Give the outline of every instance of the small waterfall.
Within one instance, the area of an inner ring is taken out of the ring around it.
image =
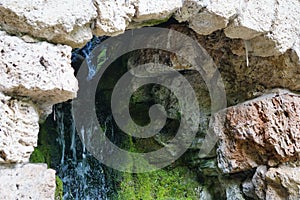
[[[95,129],[91,123],[91,127],[84,127],[80,130],[76,130],[73,116],[72,107],[70,102],[66,102],[61,104],[56,105],[54,109],[54,119],[57,127],[58,135],[57,140],[61,149],[61,158],[60,162],[56,168],[59,177],[62,179],[64,187],[64,199],[87,200],[92,200],[96,199],[103,200],[108,200],[111,190],[106,177],[105,167],[87,151],[84,142],[81,141],[78,134],[81,134],[81,140],[89,139],[84,137],[91,134]],[[90,52],[106,37],[99,37],[101,38],[94,37],[86,46],[81,49],[74,49],[72,56],[72,65],[78,65],[73,67],[78,70],[78,67],[85,58],[89,69],[87,80],[91,80],[97,72],[97,66],[93,66],[92,61],[93,56]]]
[[[60,145],[62,154],[61,162],[56,168],[58,175],[62,180],[64,185],[64,199],[87,200],[91,199],[108,200],[109,187],[106,183],[106,179],[103,167],[99,161],[89,154],[84,145],[79,138],[76,131],[72,114],[69,103],[64,103],[55,106],[55,116],[57,125],[57,129],[59,132],[59,136],[57,140]],[[91,132],[93,128],[89,127],[81,130],[78,132],[83,136],[85,135],[85,131]]]

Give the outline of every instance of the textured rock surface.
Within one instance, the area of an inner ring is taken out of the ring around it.
[[[134,5],[136,9],[135,17],[132,19],[135,21],[139,21],[158,20],[168,18],[178,9],[182,7],[182,0],[167,0],[163,1],[143,0],[136,0],[138,1],[134,3]]]
[[[188,0],[184,2],[183,7],[176,13],[175,18],[181,22],[188,21],[190,26],[193,30],[199,34],[207,35],[217,30],[224,29],[227,25],[229,23],[229,19],[236,14],[236,9],[235,11],[236,4],[232,3],[228,1],[206,1]]]
[[[120,1],[106,0],[107,1],[99,0],[95,0],[95,5],[97,9],[98,14],[97,21],[96,21],[94,33],[97,35],[115,35],[124,32],[131,19],[134,15],[135,14],[135,10],[133,5],[128,3],[125,3],[125,1]]]
[[[188,21],[191,28],[200,34],[208,35],[217,30],[224,29],[227,37],[232,38],[240,38],[246,40],[252,39],[260,35],[264,35],[267,41],[271,40],[276,48],[271,50],[276,54],[283,53],[289,49],[293,49],[299,52],[299,48],[300,44],[299,37],[300,22],[297,20],[300,16],[299,7],[300,9],[300,2],[296,0],[288,1],[281,0],[277,1],[273,0],[266,0],[260,1],[256,0],[252,1],[239,0],[233,1],[218,1],[216,0],[208,1],[186,0],[180,11],[176,13],[176,19],[180,21]]]
[[[34,148],[37,144],[38,135],[39,127],[38,122],[39,118],[37,110],[31,104],[12,99],[0,93],[0,163],[21,162],[28,162],[31,153],[33,152]]]
[[[40,0],[27,1],[7,0],[2,0],[0,7],[0,24],[2,28],[10,32],[17,33],[23,33],[31,35],[38,38],[43,38],[52,42],[66,44],[74,47],[83,45],[90,39],[92,38],[92,31],[90,27],[92,20],[97,16],[96,9],[91,2],[81,1],[72,1],[64,0],[60,1],[52,0],[48,1]]]
[[[0,91],[13,96],[27,97],[43,106],[48,106],[74,98],[76,94],[78,87],[76,78],[74,76],[74,71],[70,64],[71,52],[71,48],[67,46],[59,45],[56,46],[45,42],[33,43],[27,43],[16,37],[5,34],[5,32],[0,32],[0,82]]]
[[[283,199],[281,200],[288,199],[293,200],[300,199],[300,168],[298,167],[281,166],[277,168],[270,168],[266,174],[267,189],[266,192],[266,199]]]
[[[247,180],[242,184],[243,192],[246,196],[255,199],[265,199],[265,192],[266,186],[265,179],[267,170],[268,170],[266,166],[260,166],[258,167],[257,167],[256,171],[253,177],[252,178]]]
[[[96,21],[94,33],[97,35],[116,35],[124,32],[128,28],[134,28],[143,26],[147,26],[159,23],[159,22],[167,19],[178,9],[182,6],[182,0],[172,0],[160,1],[146,0],[124,1],[120,1],[108,0],[104,1],[100,0],[96,0],[95,3],[96,9],[97,7],[98,16]]]
[[[300,96],[280,89],[277,93],[272,93],[227,109],[219,114],[220,119],[224,118],[224,125],[221,119],[216,125],[220,139],[218,149],[218,166],[223,172],[228,173],[243,171],[262,165],[266,165],[273,166],[282,162],[297,160],[299,159],[300,146],[299,127],[300,120],[299,116],[300,110]]]
[[[47,164],[25,164],[23,165],[6,165],[0,166],[0,199],[6,200],[19,199],[38,199],[53,200],[55,191],[55,171],[51,169],[47,169]]]
[[[46,1],[40,0],[17,2],[19,1],[2,0],[0,6],[0,27],[8,32],[20,34],[27,34],[36,38],[42,38],[54,43],[66,44],[73,47],[78,47],[83,46],[86,42],[92,38],[92,34],[101,35],[116,35],[124,32],[132,21],[131,27],[141,26],[149,24],[153,25],[153,19],[156,23],[171,16],[176,10],[182,6],[182,0],[153,1],[149,0],[122,1],[108,0],[103,1],[97,0],[88,2],[76,0],[70,1],[65,0],[61,1],[54,0]],[[139,23],[151,20],[151,22],[147,22],[142,25]]]
[[[253,199],[257,199],[264,200],[264,199],[271,200],[287,200],[285,199],[295,200],[300,198],[300,168],[295,166],[286,165],[282,165],[277,168],[269,168],[268,170],[266,166],[259,166],[256,171],[254,175],[250,181],[249,180],[243,183],[243,191],[245,195]]]

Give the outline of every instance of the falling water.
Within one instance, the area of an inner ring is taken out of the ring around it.
[[[60,162],[56,168],[59,177],[62,179],[64,188],[64,199],[74,199],[78,200],[87,199],[85,200],[94,199],[99,199],[104,200],[109,199],[110,187],[106,178],[105,170],[101,163],[92,156],[86,149],[84,142],[81,141],[78,134],[81,134],[81,139],[85,140],[84,136],[93,134],[91,133],[95,130],[93,126],[88,127],[84,127],[80,130],[76,130],[72,111],[71,107],[71,103],[66,102],[55,106],[54,111],[54,119],[57,126],[58,135],[57,141],[61,148],[61,158]],[[88,65],[89,71],[87,79],[88,80],[92,79],[96,72],[96,68],[91,63],[92,56],[90,53],[94,47],[104,39],[94,37],[83,49],[77,49],[73,52],[72,63],[79,59],[83,60],[85,58]]]
[[[106,183],[106,179],[103,167],[100,162],[93,157],[86,149],[84,143],[82,143],[77,134],[74,123],[75,123],[71,111],[66,108],[72,107],[66,103],[56,105],[55,110],[55,116],[57,125],[57,129],[59,132],[59,136],[57,140],[61,147],[62,156],[60,164],[56,168],[58,175],[62,180],[64,185],[64,199],[74,199],[78,200],[87,199],[85,200],[94,199],[99,199],[104,200],[108,199],[109,185],[108,187]],[[83,136],[85,131],[91,131],[91,128],[84,128],[78,132]]]

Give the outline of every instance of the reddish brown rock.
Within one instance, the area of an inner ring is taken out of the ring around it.
[[[222,120],[216,121],[215,127],[221,127],[217,129],[220,140],[217,151],[218,157],[218,167],[225,173],[231,173],[243,171],[262,165],[266,165],[273,166],[280,163],[297,160],[299,159],[300,145],[300,96],[296,94],[283,90],[278,90],[277,92],[264,95],[255,99],[229,108],[217,114],[220,120],[223,117],[224,124]]]

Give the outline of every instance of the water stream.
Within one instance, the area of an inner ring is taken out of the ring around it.
[[[87,199],[85,200],[94,199],[108,200],[109,186],[105,183],[107,183],[105,174],[104,169],[100,162],[87,152],[85,145],[81,141],[78,136],[75,128],[71,110],[67,109],[71,107],[67,103],[63,103],[55,106],[55,114],[57,126],[57,130],[59,131],[59,136],[57,140],[61,147],[61,159],[59,163],[56,168],[58,176],[62,179],[64,187],[64,199],[74,199],[78,200]],[[80,130],[80,134],[84,135],[84,129]],[[86,130],[89,131],[88,127]]]
[[[106,176],[109,173],[102,164],[87,151],[85,145],[79,138],[78,133],[80,134],[83,141],[84,139],[85,132],[92,134],[94,126],[88,127],[84,127],[80,130],[76,130],[74,118],[73,116],[71,102],[66,102],[54,106],[54,111],[53,116],[58,134],[57,141],[60,146],[61,152],[61,157],[60,162],[56,167],[57,175],[63,180],[64,192],[63,198],[65,199],[86,200],[93,199],[105,200],[109,199],[109,195],[112,191],[111,187],[108,183]],[[96,72],[96,67],[91,64],[92,57],[91,52],[95,47],[98,44],[105,38],[99,38],[95,37],[89,42],[88,42],[84,48],[74,50],[72,56],[72,65],[77,65],[74,70],[78,69],[78,65],[85,59],[89,69],[87,79],[88,80],[92,79]]]

